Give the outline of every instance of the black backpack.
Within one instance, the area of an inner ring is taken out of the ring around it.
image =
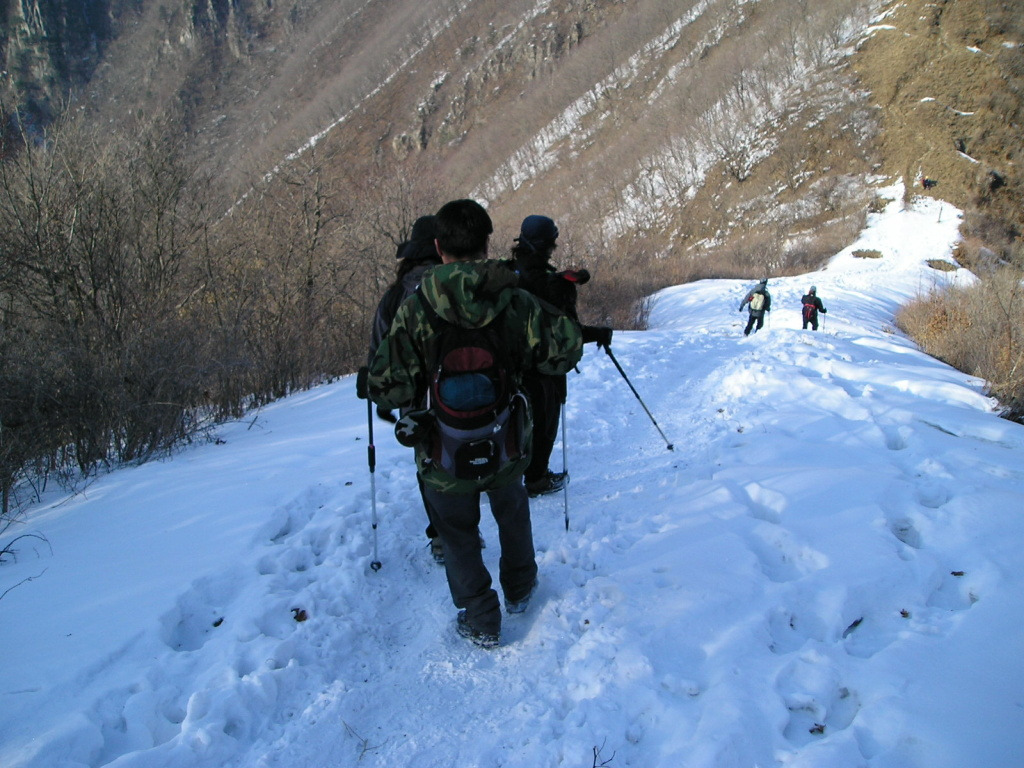
[[[493,324],[479,328],[463,328],[441,318],[418,289],[417,295],[430,325],[438,340],[434,359],[429,361],[427,409],[433,417],[433,428],[430,440],[430,459],[456,479],[479,480],[495,475],[504,464],[521,459],[526,451],[526,424],[528,409],[526,398],[517,388],[515,373],[510,364],[507,348]]]
[[[806,297],[803,301],[803,316],[804,320],[810,321],[817,312],[817,308],[813,301],[809,301]]]

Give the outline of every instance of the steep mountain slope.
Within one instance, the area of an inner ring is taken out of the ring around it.
[[[63,78],[91,120],[116,125],[171,111],[191,138],[193,148],[235,197],[284,164],[313,161],[372,210],[395,184],[413,185],[423,208],[454,194],[486,199],[501,227],[513,227],[525,213],[543,210],[562,220],[566,243],[577,254],[652,252],[684,261],[720,254],[743,267],[783,272],[831,251],[857,228],[866,205],[863,179],[872,172],[937,178],[935,193],[987,213],[1003,242],[1012,243],[1020,228],[1021,14],[997,0],[956,0],[877,3],[870,0],[422,0],[304,0],[291,3],[177,1],[95,5],[90,64]],[[22,4],[6,11],[11,24],[3,51],[9,67],[20,50],[22,91],[38,91],[58,75],[23,62],[49,60],[41,36],[58,34],[58,21],[47,28],[41,5]],[[8,104],[18,84],[9,76],[4,82]]]
[[[856,91],[841,80],[834,66],[836,53],[866,21],[867,4],[848,0],[811,4],[798,0],[672,2],[668,0],[564,0],[552,2],[478,0],[474,2],[307,2],[287,6],[243,2],[232,4],[144,4],[119,18],[118,35],[79,99],[96,121],[126,121],[172,108],[193,138],[196,152],[239,190],[303,148],[314,135],[338,173],[357,178],[415,177],[428,186],[481,197],[514,222],[526,210],[545,209],[566,221],[565,230],[589,232],[589,245],[611,246],[619,236],[650,232],[656,245],[700,241],[720,225],[715,208],[775,197],[764,185],[723,199],[722,188],[735,183],[750,189],[759,162],[787,143],[787,129],[801,133],[796,142],[814,150],[804,131],[812,127],[838,148],[828,176],[864,171],[864,150],[843,139],[870,135],[870,119],[855,113]],[[779,173],[790,192],[819,173],[807,165],[814,155],[795,150]]]
[[[991,0],[953,1],[889,3],[854,60],[855,70],[877,104],[883,129],[878,138],[886,172],[917,181],[926,176],[932,185],[929,191],[967,210],[967,231],[1006,256],[1024,231],[1024,179],[1020,170],[1024,155],[1024,7],[1021,3]]]

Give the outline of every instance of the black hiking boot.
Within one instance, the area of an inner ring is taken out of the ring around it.
[[[435,563],[439,565],[445,565],[445,559],[443,547],[439,537],[431,537],[429,545],[431,554]]]
[[[469,640],[476,645],[485,649],[492,649],[500,646],[500,638],[498,634],[494,633],[489,633],[478,630],[470,626],[467,620],[465,611],[460,611],[457,617],[457,624],[456,628],[459,635]]]
[[[517,614],[525,612],[531,599],[537,590],[538,583],[535,579],[526,595],[518,600],[512,600],[506,599],[505,604],[506,612],[510,614]]]
[[[546,475],[537,480],[525,482],[525,486],[531,498],[544,495],[555,493],[562,490],[567,484],[569,480],[568,473],[564,472],[554,473],[549,471]]]

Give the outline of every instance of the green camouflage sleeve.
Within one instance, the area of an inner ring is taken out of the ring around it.
[[[372,401],[387,408],[415,407],[422,400],[426,387],[425,367],[415,342],[415,329],[421,324],[426,324],[426,319],[418,316],[410,299],[400,306],[388,334],[381,342],[369,367],[368,386],[369,396]]]

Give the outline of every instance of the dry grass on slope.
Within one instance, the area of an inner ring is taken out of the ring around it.
[[[970,287],[953,289],[923,297],[907,306],[897,318],[898,326],[916,340],[927,353],[965,372],[984,378],[988,383],[989,392],[1002,403],[1008,417],[1018,420],[1024,419],[1024,332],[1019,327],[1019,307],[1024,295],[1020,270],[1003,269],[982,282]]]
[[[1024,342],[1018,329],[1024,247],[1024,173],[1020,172],[1024,154],[1021,126],[1024,121],[1024,19],[1019,3],[979,0],[968,2],[912,0],[888,5],[885,20],[855,56],[855,69],[881,108],[883,167],[890,174],[908,179],[907,196],[924,192],[950,201],[966,211],[958,260],[981,277],[978,285],[929,294],[905,308],[898,323],[925,351],[968,373],[982,377],[1013,419],[1024,418]]]

